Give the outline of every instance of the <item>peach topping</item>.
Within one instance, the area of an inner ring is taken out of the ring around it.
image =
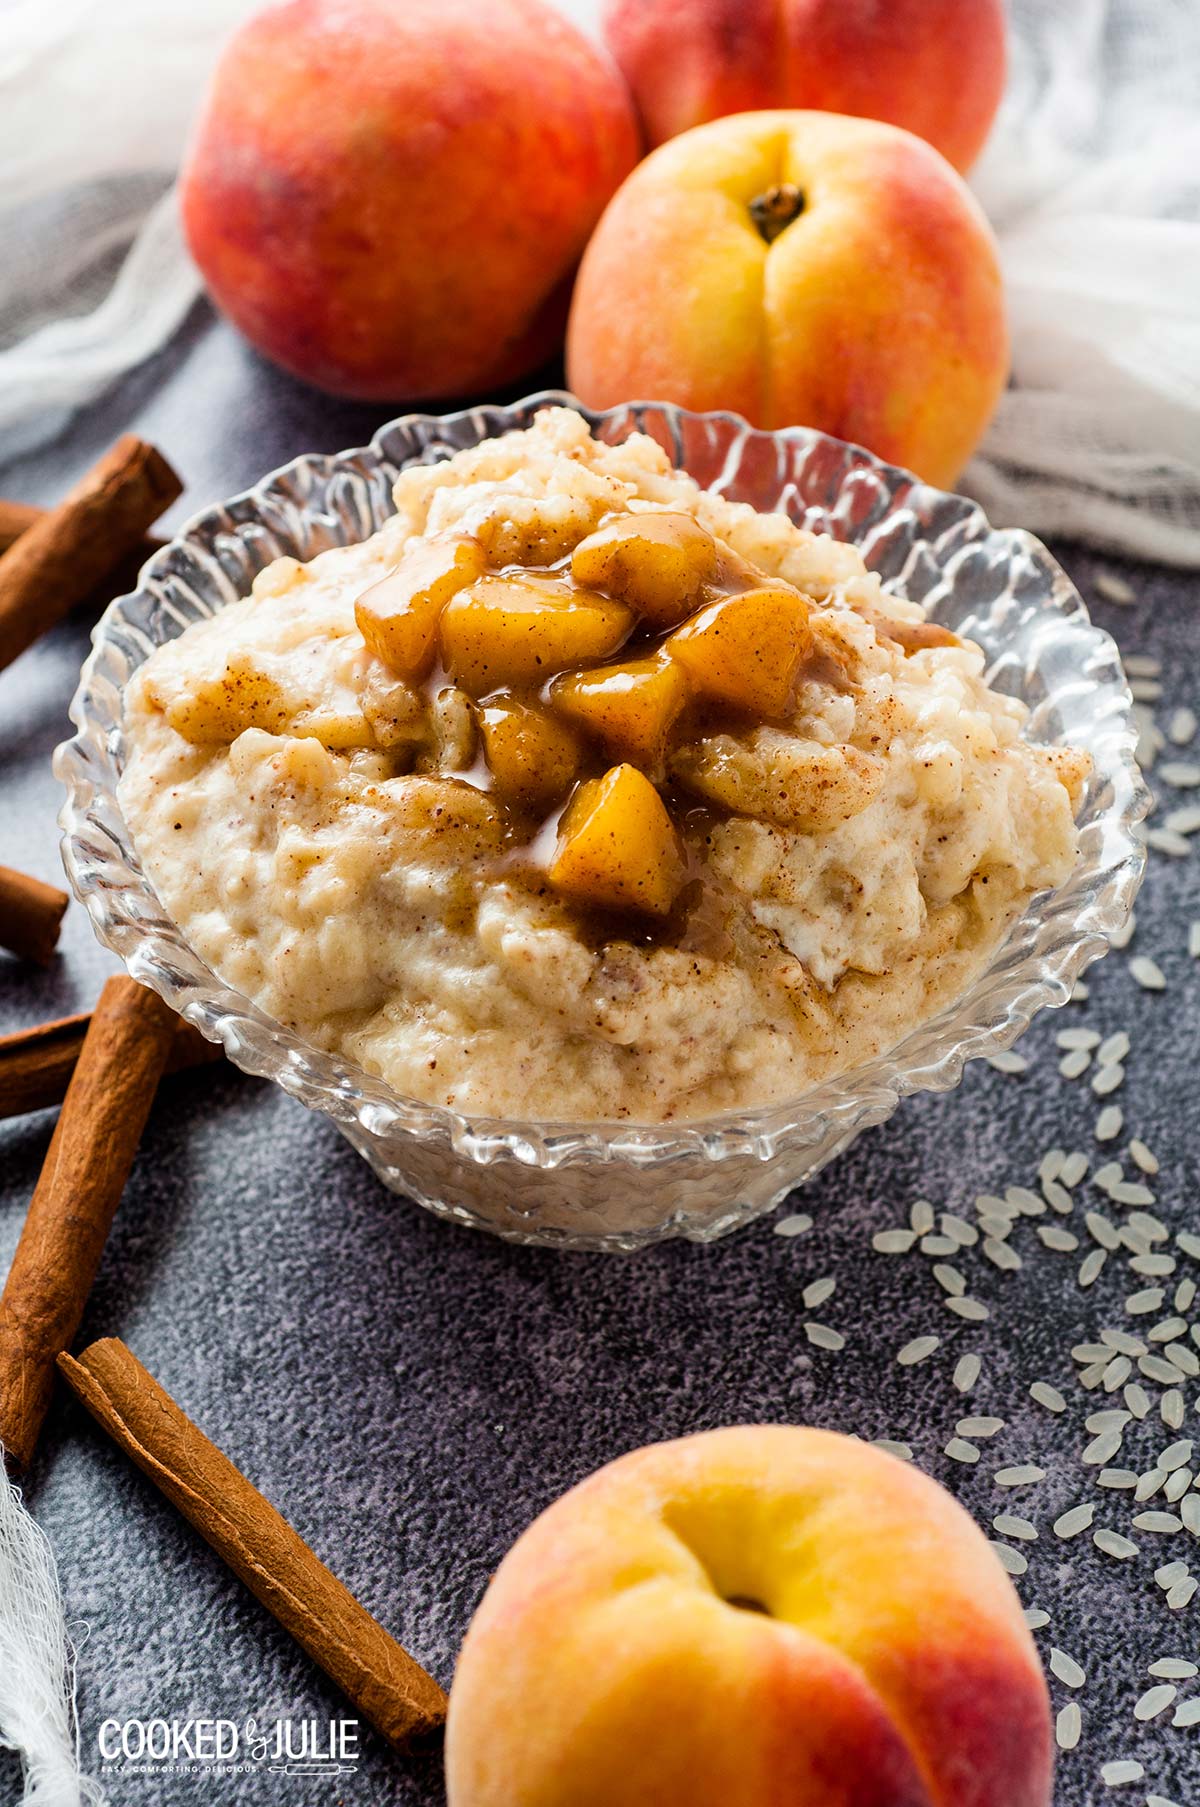
[[[685,864],[677,830],[662,795],[672,751],[700,728],[751,726],[787,717],[812,643],[808,600],[797,590],[733,559],[691,514],[662,510],[613,515],[552,568],[511,567],[491,572],[478,540],[453,533],[420,542],[403,556],[397,569],[358,598],[354,614],[368,647],[397,678],[436,690],[448,680],[470,699],[490,787],[535,837],[541,819],[562,810],[546,876],[555,888],[583,905],[667,916],[685,880]]]

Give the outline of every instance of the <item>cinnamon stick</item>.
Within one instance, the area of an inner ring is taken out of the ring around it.
[[[0,498],[0,552],[4,551],[30,527],[43,517],[46,511],[34,505]]]
[[[44,965],[49,963],[58,941],[62,919],[69,902],[68,894],[35,878],[5,866],[0,866],[0,945],[22,957]]]
[[[19,502],[0,497],[0,555],[4,552],[27,530],[45,517],[48,511],[38,505]],[[146,534],[115,570],[123,575],[128,569],[134,576],[144,562],[166,542],[158,536]]]
[[[187,1416],[119,1339],[92,1342],[77,1359],[61,1354],[58,1368],[90,1413],[385,1738],[398,1747],[444,1722],[447,1698],[437,1683],[371,1616],[259,1492]]]
[[[92,1015],[86,1012],[47,1022],[0,1037],[0,1121],[62,1103]],[[167,1075],[221,1059],[223,1050],[182,1020],[177,1020],[164,1071]]]
[[[148,527],[182,492],[180,480],[160,452],[135,436],[125,435],[96,463],[61,504],[27,527],[0,557],[0,670],[6,666],[35,639],[99,584],[141,540]]]
[[[176,1014],[156,995],[122,974],[106,982],[88,1027],[0,1300],[0,1444],[16,1467],[24,1467],[31,1457],[52,1392],[55,1359],[75,1336],[175,1031]]]

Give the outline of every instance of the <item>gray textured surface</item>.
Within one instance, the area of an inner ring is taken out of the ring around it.
[[[1084,1249],[1084,1187],[1070,1225],[1082,1237],[1079,1255],[1050,1253],[1024,1222],[1014,1234],[1023,1271],[1003,1277],[969,1249],[959,1262],[992,1320],[980,1327],[951,1317],[928,1267],[871,1253],[871,1232],[903,1219],[917,1196],[964,1209],[977,1192],[1035,1182],[1036,1162],[1050,1144],[1087,1150],[1098,1107],[1086,1083],[1056,1074],[1053,1034],[1068,1022],[1129,1029],[1135,1041],[1122,1091],[1127,1133],[1141,1133],[1163,1160],[1156,1209],[1171,1226],[1197,1228],[1196,1038],[1200,1027],[1200,964],[1187,960],[1186,919],[1200,916],[1200,871],[1155,855],[1139,908],[1134,950],[1153,953],[1169,980],[1162,996],[1140,992],[1120,954],[1091,970],[1091,1000],[1039,1020],[1022,1044],[1036,1066],[1022,1079],[974,1065],[960,1091],[910,1102],[796,1200],[816,1226],[796,1241],[777,1237],[767,1222],[710,1249],[674,1245],[626,1260],[517,1250],[431,1221],[382,1190],[326,1120],[228,1069],[179,1078],[163,1089],[132,1176],[83,1330],[120,1335],[352,1588],[444,1680],[486,1578],[519,1530],[562,1489],[616,1453],[651,1440],[735,1420],[811,1422],[911,1444],[982,1522],[1010,1510],[1034,1519],[1025,1603],[1049,1610],[1044,1656],[1053,1641],[1085,1663],[1081,1748],[1062,1760],[1058,1801],[1076,1807],[1098,1796],[1100,1764],[1121,1755],[1144,1761],[1146,1781],[1111,1798],[1140,1801],[1150,1789],[1187,1806],[1200,1802],[1200,1731],[1135,1725],[1132,1708],[1153,1657],[1200,1650],[1200,1597],[1183,1613],[1169,1613],[1151,1572],[1157,1563],[1200,1551],[1188,1536],[1144,1537],[1141,1557],[1119,1566],[1094,1550],[1052,1538],[1055,1514],[1081,1498],[1098,1500],[1097,1522],[1122,1525],[1131,1509],[1080,1466],[1084,1414],[1107,1401],[1073,1387],[1069,1347],[1107,1325],[1142,1282],[1116,1256],[1085,1294],[1075,1284]],[[60,1399],[28,1487],[57,1552],[72,1622],[83,1631],[79,1688],[86,1755],[105,1716],[327,1717],[345,1709],[313,1667],[76,1408]],[[51,500],[121,427],[156,439],[189,484],[176,520],[301,450],[361,441],[383,415],[308,394],[267,370],[201,314],[180,345],[84,421],[68,444],[0,475],[0,492]],[[55,879],[59,872],[49,760],[86,642],[85,622],[54,633],[0,678],[0,860]],[[251,1777],[109,1778],[115,1802],[337,1801],[432,1807],[441,1800],[436,1751],[402,1764],[367,1730],[357,1774],[318,1781],[259,1773]],[[1200,650],[1194,579],[1128,569],[1142,599],[1134,610],[1100,604],[1098,618],[1168,666],[1168,701],[1196,701]],[[0,959],[0,1027],[90,1004],[108,965],[77,907],[68,914],[62,959],[44,976]],[[51,1128],[49,1115],[0,1126],[0,1271],[12,1251]],[[941,1452],[968,1411],[995,1413],[1007,1424],[973,1469]],[[819,1275],[836,1275],[839,1290],[815,1315],[848,1336],[843,1353],[810,1347],[800,1289]],[[1155,1416],[1127,1436],[1124,1464],[1141,1469],[1171,1436]],[[894,1352],[914,1334],[934,1330],[943,1344],[927,1364],[902,1370]],[[1036,1458],[1046,1479],[1019,1492],[994,1485],[996,1468]],[[953,1389],[953,1365],[970,1348],[983,1355],[983,1377],[968,1401]],[[1057,1420],[1027,1399],[1034,1378],[1065,1388],[1070,1408]],[[1091,602],[1097,561],[1073,548],[1057,549]]]

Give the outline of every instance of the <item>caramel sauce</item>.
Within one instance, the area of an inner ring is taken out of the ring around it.
[[[730,950],[729,908],[716,894],[695,850],[730,812],[694,794],[670,775],[673,750],[705,737],[788,723],[803,679],[846,687],[849,675],[807,625],[812,601],[715,540],[691,515],[665,510],[610,515],[570,553],[546,565],[488,566],[478,541],[450,535],[423,545],[411,567],[401,566],[360,598],[355,611],[369,646],[422,696],[430,722],[438,720],[438,697],[451,688],[469,696],[475,732],[472,762],[445,775],[495,797],[504,814],[505,846],[487,867],[491,876],[569,900],[588,940],[668,941],[681,949],[720,956]],[[895,622],[881,611],[861,609],[878,633],[906,650],[958,642],[937,624]],[[588,819],[586,811],[620,795],[622,809]],[[571,856],[571,884],[562,872],[564,847]]]

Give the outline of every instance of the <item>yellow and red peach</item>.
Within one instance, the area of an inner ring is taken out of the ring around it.
[[[580,266],[568,329],[568,382],[584,402],[601,408],[635,398],[660,398],[696,409],[733,409],[761,428],[808,425],[855,442],[941,486],[953,484],[985,428],[1006,380],[1008,345],[999,266],[990,227],[964,183],[929,144],[888,124],[816,112],[747,113],[698,127],[660,147],[628,177],[606,209]]]
[[[465,1639],[451,1693],[445,1756],[450,1807],[825,1807],[1049,1807],[1052,1754],[1047,1688],[1014,1590],[982,1533],[944,1490],[914,1469],[854,1439],[792,1426],[750,1426],[711,1432],[641,1450],[608,1465],[550,1507],[520,1538],[493,1579]]]
[[[875,118],[898,125],[926,139],[960,170],[968,169],[982,147],[998,107],[1005,82],[1006,38],[1003,0],[608,0],[605,21],[607,39],[631,86],[652,146],[707,120],[746,110],[808,108]]]
[[[364,398],[408,399],[457,394],[520,377],[556,351],[561,339],[571,275],[597,217],[638,154],[638,132],[628,89],[607,57],[541,0],[286,0],[260,11],[233,36],[221,59],[185,165],[181,202],[187,239],[214,300],[256,347],[281,366],[329,391]]]

